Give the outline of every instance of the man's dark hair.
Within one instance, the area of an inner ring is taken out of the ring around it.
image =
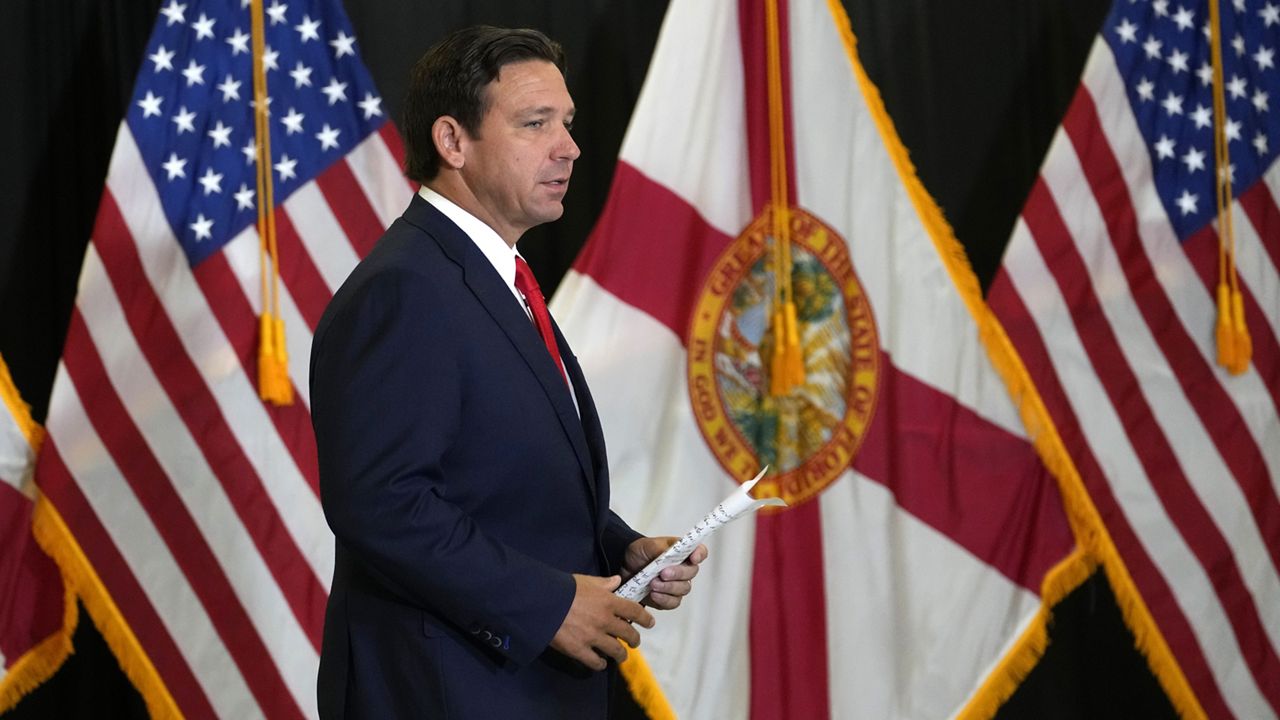
[[[428,50],[412,69],[401,122],[406,148],[406,175],[410,179],[423,184],[438,175],[441,159],[431,138],[432,126],[439,117],[447,115],[455,118],[470,135],[476,136],[489,103],[486,88],[498,75],[504,65],[530,60],[542,60],[553,63],[563,75],[567,69],[562,47],[537,30],[500,28],[481,25],[455,31]]]

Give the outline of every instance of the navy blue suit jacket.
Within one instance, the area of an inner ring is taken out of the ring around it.
[[[577,360],[556,329],[563,361],[574,386],[580,413],[535,327],[489,261],[457,226],[417,196],[337,292],[316,330],[311,359],[311,402],[318,453],[322,505],[337,541],[335,572],[326,614],[318,689],[320,715],[325,718],[525,718],[602,717],[606,712],[609,679],[548,648],[575,595],[572,573],[615,574],[626,546],[639,536],[609,510],[608,470],[598,416]]]

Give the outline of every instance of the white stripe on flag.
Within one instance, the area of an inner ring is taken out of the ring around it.
[[[329,295],[333,294],[343,282],[359,260],[351,243],[314,180],[300,186],[284,203],[284,208],[302,243],[327,285]]]
[[[82,270],[78,307],[116,393],[195,522],[196,528],[209,546],[299,706],[312,716],[316,713],[314,685],[319,656],[294,615],[222,487],[136,343],[93,243],[88,246]],[[162,587],[150,586],[152,592],[163,592]]]
[[[399,170],[399,164],[378,132],[373,132],[343,159],[350,168],[364,194],[368,199],[383,227],[387,227],[402,213],[412,197],[412,190]]]

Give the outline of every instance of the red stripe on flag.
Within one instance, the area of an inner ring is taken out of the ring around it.
[[[751,583],[750,660],[750,716],[752,720],[788,720],[794,718],[820,720],[830,716],[828,684],[825,590],[820,505],[812,501],[779,513],[762,514],[757,520],[754,565]]]
[[[363,258],[382,234],[384,229],[368,198],[364,193],[346,159],[334,163],[316,178],[317,185],[326,201],[332,208],[335,216],[358,256]]]
[[[154,293],[113,196],[107,191],[101,200],[94,236],[102,261],[141,350],[228,497],[313,646],[319,649],[327,594],[295,542],[263,486],[262,481],[244,453],[193,361],[187,356],[165,308]]]
[[[303,244],[283,207],[277,207],[275,212],[276,230],[280,263],[280,277],[287,287],[300,313],[313,333],[334,290],[328,287],[307,249]]]
[[[1071,553],[1075,544],[1056,485],[1030,443],[994,425],[948,395],[895,368],[886,352],[881,355],[882,376],[875,415],[853,464],[854,470],[888,487],[900,507],[960,545],[1022,587],[1039,595],[1041,582],[1053,566]]]
[[[169,481],[166,474],[115,391],[78,308],[72,311],[63,360],[69,376],[81,396],[82,404],[92,426],[190,584],[259,705],[268,716],[302,717],[267,649],[190,512]]]
[[[1268,255],[1273,266],[1280,268],[1280,211],[1277,207],[1277,202],[1272,189],[1264,179],[1257,182],[1237,199],[1247,215]]]
[[[1280,662],[1268,641],[1256,607],[1225,538],[1192,489],[1150,407],[1093,290],[1085,264],[1042,177],[1037,179],[1030,193],[1023,216],[1040,251],[1063,294],[1087,355],[1117,414],[1132,447],[1168,515],[1210,577],[1250,669],[1265,694],[1277,693],[1280,688],[1267,688],[1268,673],[1280,678]]]
[[[257,379],[257,357],[259,338],[258,319],[226,259],[225,250],[209,256],[193,269],[193,274],[203,293],[209,306],[240,360],[243,372],[250,378]],[[295,387],[295,402],[287,406],[264,405],[277,431],[300,471],[317,497],[319,496],[317,451],[309,413]]]
[[[56,564],[40,548],[32,534],[32,517],[34,505],[31,499],[7,482],[0,481],[0,587],[8,588],[0,605],[0,652],[4,657],[4,666],[9,669],[23,655],[62,628],[64,597],[63,583]]]
[[[37,463],[36,476],[42,492],[58,511],[74,536],[89,563],[109,594],[111,600],[138,641],[179,708],[188,717],[216,717],[214,709],[150,600],[62,461],[52,433],[43,443]]]
[[[711,226],[693,207],[667,188],[648,178],[624,161],[619,161],[605,208],[589,240],[575,262],[574,269],[589,276],[621,300],[644,311],[666,326],[687,343],[691,311],[716,260],[733,239]]]
[[[1125,565],[1201,704],[1210,717],[1227,717],[1231,715],[1198,641],[1170,588],[1131,526],[1088,443],[1033,319],[1002,268],[990,288],[988,302],[1026,366],[1066,449],[1074,461],[1091,500],[1098,511]]]
[[[1080,93],[1063,119],[1063,128],[1075,148],[1088,183],[1101,206],[1109,234],[1133,298],[1183,390],[1247,500],[1252,515],[1270,555],[1273,568],[1280,570],[1280,501],[1260,449],[1246,425],[1239,408],[1223,388],[1219,378],[1181,322],[1156,275],[1141,241],[1133,204],[1126,184],[1115,180],[1124,176],[1098,121],[1092,97],[1086,92]],[[1280,685],[1278,681],[1273,700],[1280,713]],[[1139,388],[1135,380],[1130,390]],[[1278,673],[1280,669],[1280,658],[1276,659]]]

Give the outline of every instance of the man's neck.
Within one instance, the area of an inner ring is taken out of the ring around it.
[[[492,216],[479,201],[459,174],[442,168],[436,178],[424,184],[429,188],[467,212],[495,231],[510,247],[514,248],[523,233],[497,224]]]

